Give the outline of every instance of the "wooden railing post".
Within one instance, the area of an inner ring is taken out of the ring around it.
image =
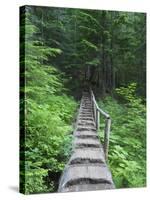
[[[104,138],[104,150],[105,156],[106,162],[108,157],[109,143],[109,138],[110,132],[111,120],[109,114],[108,114],[105,112],[100,108],[99,107],[96,101],[95,97],[91,88],[90,89],[91,98],[92,102],[93,110],[93,115],[96,126],[96,130],[98,131],[100,127],[100,115],[104,115],[102,116],[105,117],[105,123]]]
[[[94,119],[96,123],[96,107],[94,103]]]
[[[96,126],[97,132],[99,129],[99,112],[97,108],[96,110]]]
[[[109,136],[110,132],[111,120],[112,119],[108,118],[107,117],[105,125],[104,138],[104,148],[105,158],[107,161],[108,157],[109,145]]]
[[[98,132],[100,130],[101,122],[101,113],[99,111],[99,117],[98,115],[99,119],[99,121]]]
[[[96,114],[97,116],[96,112],[96,108],[95,104],[93,100],[93,99],[92,97],[93,105],[93,115],[95,123],[96,123]]]

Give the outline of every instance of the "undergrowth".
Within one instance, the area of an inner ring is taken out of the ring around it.
[[[144,187],[146,184],[146,108],[141,98],[136,95],[136,83],[132,83],[127,87],[123,87],[116,89],[115,93],[118,100],[115,99],[110,96],[105,97],[104,99],[99,102],[100,107],[110,114],[112,121],[109,150],[109,157],[108,157],[110,169],[111,169],[114,181],[117,188],[136,187]],[[103,135],[104,121],[102,121],[100,135],[100,136],[103,141]]]

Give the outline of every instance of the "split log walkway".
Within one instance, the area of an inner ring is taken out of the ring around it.
[[[95,111],[93,102],[95,99],[93,93],[84,92],[82,97],[78,116],[74,133],[73,148],[73,152],[71,157],[68,163],[65,168],[60,180],[58,192],[66,192],[83,191],[98,190],[107,189],[111,189],[115,188],[112,178],[111,173],[108,168],[106,162],[106,155],[102,145],[98,137],[97,130],[97,126],[95,116]],[[107,123],[106,125],[106,132],[107,130]]]

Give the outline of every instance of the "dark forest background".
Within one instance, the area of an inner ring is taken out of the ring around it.
[[[91,86],[101,108],[109,113],[112,119],[112,125],[110,142],[109,165],[115,183],[117,188],[132,187],[142,187],[146,185],[146,75],[146,14],[142,13],[92,10],[80,9],[51,8],[45,7],[25,6],[20,9],[20,119],[21,128],[20,151],[20,164],[21,192],[28,193],[52,192],[57,191],[59,179],[66,163],[71,153],[71,147],[73,126],[83,89],[87,88]]]

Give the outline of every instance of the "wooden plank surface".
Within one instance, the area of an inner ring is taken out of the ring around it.
[[[111,189],[115,188],[110,170],[108,168],[105,159],[103,148],[96,131],[97,130],[93,116],[93,110],[92,106],[91,97],[88,92],[84,92],[81,101],[77,124],[74,133],[73,145],[72,146],[73,150],[72,155],[69,160],[62,175],[60,180],[58,192],[64,192],[83,191],[98,190],[107,189]]]

